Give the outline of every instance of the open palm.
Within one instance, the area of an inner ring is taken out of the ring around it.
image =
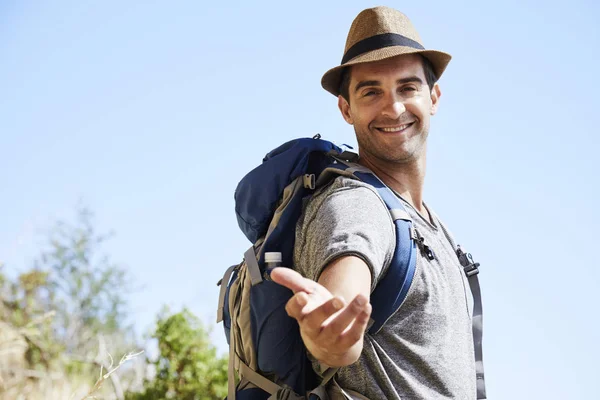
[[[326,288],[317,282],[303,277],[297,272],[288,268],[275,268],[270,275],[273,281],[288,288],[293,291],[295,295],[286,303],[286,313],[298,321],[303,341],[309,352],[317,359],[331,366],[342,366],[347,365],[357,360],[349,360],[348,352],[356,343],[361,342],[370,317],[371,307],[366,297],[361,294],[358,295],[349,303],[339,296],[335,296]]]

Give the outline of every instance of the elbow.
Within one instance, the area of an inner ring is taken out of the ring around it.
[[[343,367],[351,365],[358,361],[362,352],[363,346],[363,342],[362,338],[345,352],[341,354],[327,354],[323,359],[319,359],[320,362],[325,364],[331,367]]]

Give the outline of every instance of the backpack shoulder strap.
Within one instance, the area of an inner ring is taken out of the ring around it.
[[[336,156],[337,162],[325,168],[317,182],[317,186],[331,179],[332,174],[348,176],[362,181],[372,186],[383,200],[387,207],[394,222],[396,233],[396,240],[394,254],[390,266],[387,271],[384,279],[380,279],[370,298],[372,306],[371,322],[368,329],[371,334],[378,333],[385,323],[402,305],[412,284],[416,268],[417,246],[413,238],[412,220],[399,199],[395,195],[372,171],[358,164],[349,162]]]
[[[472,328],[474,344],[476,367],[477,399],[486,399],[484,371],[482,350],[483,322],[483,316],[481,292],[478,276],[480,263],[475,263],[470,253],[466,253],[461,249],[459,245],[456,245],[452,237],[443,223],[438,217],[438,221],[445,235],[455,251],[460,262],[468,279],[471,292],[473,297],[474,303],[472,321]]]

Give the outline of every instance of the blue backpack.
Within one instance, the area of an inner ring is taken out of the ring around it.
[[[375,335],[402,304],[406,297],[414,277],[418,248],[426,258],[434,255],[413,227],[411,219],[397,196],[369,170],[355,163],[357,155],[317,137],[297,139],[284,144],[267,154],[260,165],[245,176],[235,190],[235,210],[240,229],[253,244],[245,253],[242,262],[227,269],[221,281],[217,317],[217,322],[223,322],[226,337],[229,345],[228,400],[297,399],[326,399],[325,385],[338,369],[332,369],[319,377],[314,373],[301,338],[297,322],[286,314],[285,305],[292,295],[290,290],[271,281],[265,263],[265,252],[281,252],[283,266],[293,267],[293,259],[296,224],[301,215],[303,202],[317,189],[341,174],[372,185],[386,204],[396,227],[396,244],[393,259],[388,270],[371,295],[372,314],[368,332]],[[476,272],[478,265],[470,261],[470,268]]]

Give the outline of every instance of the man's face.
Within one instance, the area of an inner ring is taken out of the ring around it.
[[[349,89],[349,103],[339,95],[339,107],[346,121],[354,126],[361,154],[361,157],[385,162],[404,163],[417,159],[425,153],[425,145],[429,130],[430,117],[437,111],[438,99],[441,94],[437,83],[432,90],[427,84],[423,68],[422,59],[419,55],[403,55],[376,62],[355,65],[351,67],[351,75]]]

